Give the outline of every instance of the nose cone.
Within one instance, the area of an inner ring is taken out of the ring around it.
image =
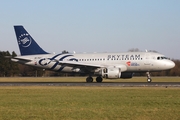
[[[175,63],[173,61],[169,61],[166,63],[166,67],[169,69],[170,69],[175,67]]]

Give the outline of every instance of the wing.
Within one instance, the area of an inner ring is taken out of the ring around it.
[[[80,68],[80,69],[93,70],[99,68],[105,68],[116,67],[121,68],[121,72],[123,72],[127,70],[127,67],[126,66],[122,64],[117,64],[119,65],[115,64],[111,65],[106,65],[94,64],[84,63],[73,61],[58,61],[59,65],[61,65],[73,67]]]
[[[97,68],[106,67],[102,65],[91,64],[78,62],[72,61],[58,61],[59,65],[63,65],[73,67],[79,67],[77,68],[88,67]]]

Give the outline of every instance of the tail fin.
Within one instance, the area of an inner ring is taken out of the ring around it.
[[[28,55],[43,54],[49,54],[43,50],[35,41],[30,35],[24,28],[23,26],[14,26],[15,31],[17,39],[17,40],[19,47],[21,55]]]

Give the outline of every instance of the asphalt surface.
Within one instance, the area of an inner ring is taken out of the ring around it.
[[[105,82],[99,83],[94,82],[94,83],[78,82],[0,82],[0,86],[89,86],[106,87],[180,87],[180,82],[153,82],[149,83],[145,82],[116,82],[118,83],[111,82],[113,83],[109,82]]]

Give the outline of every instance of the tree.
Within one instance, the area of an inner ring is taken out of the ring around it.
[[[18,74],[19,72],[18,63],[17,63],[10,61],[10,63],[9,63],[11,67],[11,76],[19,75]],[[16,57],[17,55],[13,50],[11,57],[12,55],[12,58]]]
[[[148,52],[151,52],[158,53],[156,50],[148,50]]]
[[[12,72],[10,61],[11,63],[10,59],[6,59],[5,56],[11,56],[9,52],[7,50],[6,52],[4,51],[2,52],[0,52],[0,59],[1,63],[0,66],[0,70],[1,76],[10,76],[11,74],[11,70]]]
[[[128,52],[139,52],[141,51],[137,48],[131,48],[133,49],[129,49]]]
[[[63,49],[62,54],[70,53],[66,50],[64,50]]]

